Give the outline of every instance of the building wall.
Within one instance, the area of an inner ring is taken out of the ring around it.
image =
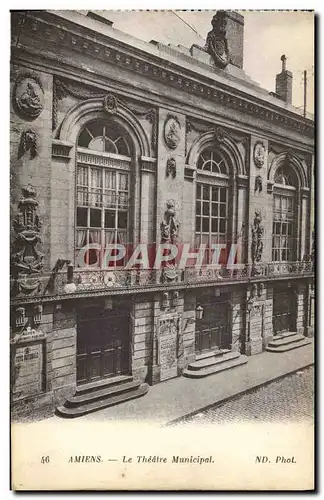
[[[272,260],[273,167],[278,157],[290,151],[297,157],[309,185],[301,188],[299,210],[300,258],[310,253],[312,224],[307,221],[314,210],[313,159],[311,153],[312,139],[299,131],[286,127],[283,122],[270,119],[272,111],[261,114],[242,106],[235,109],[218,97],[218,89],[207,92],[205,74],[195,74],[196,82],[192,85],[185,75],[178,75],[181,83],[177,89],[172,86],[174,81],[164,67],[166,76],[155,79],[153,65],[140,72],[121,63],[126,59],[111,58],[112,51],[103,60],[103,50],[95,56],[70,39],[60,47],[59,63],[55,60],[57,49],[50,37],[44,40],[42,34],[29,32],[26,27],[21,33],[20,42],[26,53],[15,51],[11,68],[11,96],[19,76],[33,72],[41,82],[44,95],[44,108],[35,120],[27,120],[17,113],[11,98],[11,221],[17,214],[22,189],[29,183],[36,188],[39,214],[42,224],[40,233],[44,252],[44,271],[50,271],[59,258],[74,260],[76,145],[79,128],[77,121],[71,129],[70,137],[61,138],[62,123],[70,116],[71,111],[92,99],[112,93],[121,107],[134,117],[145,138],[149,155],[143,159],[137,148],[134,157],[134,188],[132,201],[136,208],[133,219],[133,243],[152,243],[161,241],[161,225],[168,200],[174,202],[176,218],[180,224],[177,243],[194,243],[195,226],[196,164],[201,149],[196,142],[220,127],[236,156],[238,172],[232,178],[233,212],[232,239],[237,242],[240,233],[240,262],[251,262],[252,227],[256,211],[260,210],[264,229],[261,265]],[[176,281],[169,291],[154,291],[130,296],[131,347],[132,373],[135,379],[154,384],[181,375],[185,367],[196,358],[195,347],[196,306],[203,294],[200,288],[176,289]],[[48,410],[74,393],[76,388],[77,308],[85,304],[76,299],[75,303],[59,300],[44,304],[41,324],[34,329],[42,333],[44,364],[41,375],[44,380],[44,389],[38,394],[16,399],[14,405],[18,414],[26,408]],[[247,282],[240,286],[219,286],[221,293],[229,294],[232,349],[251,355],[262,352],[273,335],[272,325],[273,307],[273,284],[265,278],[254,290]],[[298,332],[311,334],[314,327],[314,311],[311,289],[299,278],[296,288],[297,328]],[[174,149],[167,146],[164,135],[165,124],[170,115],[178,121],[180,129],[180,142]],[[37,155],[32,159],[28,150],[18,158],[22,132],[30,129],[37,135]],[[242,67],[243,49],[239,42],[243,29],[231,19],[228,27],[237,31],[236,66]],[[257,142],[264,146],[264,162],[258,167],[255,156]],[[176,176],[167,175],[167,160],[175,159]],[[31,321],[34,304],[26,307],[26,321]],[[18,331],[14,323],[17,307],[13,307],[12,339]],[[34,50],[42,51],[42,61],[35,57]],[[62,80],[67,86],[60,90],[56,80]],[[106,114],[107,119],[116,119],[112,114]],[[168,357],[170,351],[174,355],[171,363]],[[36,382],[32,380],[30,384],[31,392]],[[12,241],[17,236],[12,229]],[[229,87],[235,80],[228,79]],[[196,95],[191,91],[196,84]],[[94,291],[92,300],[97,302]],[[118,299],[112,303],[117,307]]]
[[[10,195],[11,221],[17,215],[19,202],[22,197],[22,189],[30,183],[36,189],[39,206],[38,211],[42,224],[41,230],[43,250],[45,257],[45,269],[49,269],[49,265],[51,250],[51,234],[52,230],[50,216],[51,194],[51,159],[52,137],[51,123],[52,105],[52,75],[33,68],[28,68],[21,65],[11,64],[10,86],[11,96],[14,97],[15,86],[19,80],[30,76],[38,78],[43,90],[44,108],[38,117],[32,121],[23,117],[15,110],[13,97],[10,101]],[[37,135],[37,154],[35,158],[31,157],[30,150],[21,155],[20,150],[23,133],[30,130]],[[16,236],[11,224],[11,242],[13,242]]]

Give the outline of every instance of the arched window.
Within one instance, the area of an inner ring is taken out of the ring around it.
[[[125,139],[116,128],[108,124],[91,123],[84,127],[80,134],[78,142],[78,146],[101,152],[111,153],[119,155],[130,156],[130,152],[129,147]]]
[[[196,230],[195,245],[197,249],[202,243],[207,245],[207,252],[206,259],[211,263],[212,253],[212,244],[225,244],[227,240],[229,217],[229,179],[227,163],[222,153],[217,148],[208,148],[203,150],[198,159],[197,166],[196,216]]]
[[[106,245],[118,243],[126,246],[129,241],[130,183],[131,159],[130,148],[126,138],[117,127],[109,123],[100,123],[94,122],[88,124],[82,129],[78,139],[76,187],[76,250],[78,255],[81,248],[90,245],[99,245],[102,250],[91,249],[85,253],[85,264],[103,266],[102,256]],[[123,262],[117,262],[117,265],[123,265]]]
[[[291,261],[296,260],[297,246],[297,198],[296,194],[298,185],[298,179],[294,170],[289,165],[285,165],[278,168],[274,178],[273,213],[273,229],[272,252],[272,260],[276,262]]]

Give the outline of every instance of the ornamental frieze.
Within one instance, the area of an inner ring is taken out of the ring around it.
[[[179,70],[165,69],[154,63],[146,61],[134,55],[128,55],[115,48],[105,46],[102,41],[94,40],[86,41],[82,35],[72,34],[57,26],[51,26],[50,39],[59,46],[63,46],[93,58],[102,60],[125,68],[141,75],[145,75],[160,82],[165,82],[169,87],[173,87],[211,100],[247,114],[251,114],[284,126],[306,134],[310,137],[314,137],[314,128],[313,124],[301,117],[297,117],[293,114],[273,107],[270,109],[267,104],[251,102],[251,98],[233,94],[233,88],[230,95],[226,90],[213,88],[208,83],[199,83],[186,74],[179,76]],[[37,21],[28,17],[24,25],[26,31],[30,30],[33,37],[49,40],[48,25],[41,20]]]

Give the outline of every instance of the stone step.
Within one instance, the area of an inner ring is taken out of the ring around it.
[[[310,344],[311,342],[310,340],[304,337],[302,338],[304,339],[297,342],[294,342],[289,344],[273,346],[267,346],[266,350],[270,352],[285,352]]]
[[[298,333],[294,331],[288,331],[286,332],[279,333],[273,337],[275,338],[273,339],[281,338],[285,338],[293,336],[297,334]]]
[[[197,354],[196,357],[196,361],[203,359],[212,357],[216,356],[220,356],[229,352],[231,352],[230,349],[218,349],[216,350],[212,350],[202,354]]]
[[[120,383],[116,385],[110,386],[106,386],[99,390],[73,396],[65,401],[64,406],[69,407],[74,407],[87,404],[99,400],[115,396],[125,393],[138,388],[142,382],[139,381],[129,381],[131,382]]]
[[[193,362],[188,365],[188,370],[192,370],[195,371],[203,369],[208,367],[211,366],[220,364],[232,359],[238,358],[241,354],[238,352],[234,352],[228,351],[228,352],[222,355],[213,355],[207,358],[197,360],[197,361]]]
[[[63,417],[68,418],[74,418],[82,416],[90,413],[96,411],[128,401],[132,400],[145,395],[148,391],[149,386],[145,383],[143,383],[135,390],[115,396],[89,403],[85,405],[79,406],[74,408],[70,408],[63,406],[57,408],[57,414]]]
[[[239,356],[220,363],[215,364],[206,368],[198,370],[192,370],[188,369],[184,370],[183,375],[189,378],[200,378],[217,373],[233,368],[237,366],[247,363],[248,359],[246,355],[239,355]]]
[[[298,342],[304,339],[305,338],[303,335],[299,334],[296,333],[294,336],[290,336],[285,338],[276,338],[270,341],[269,341],[268,345],[269,347],[273,347],[291,344],[292,343]]]
[[[105,379],[101,379],[97,381],[77,386],[76,391],[76,395],[79,395],[92,392],[97,390],[114,386],[121,384],[125,382],[131,382],[134,378],[130,375],[122,375]]]

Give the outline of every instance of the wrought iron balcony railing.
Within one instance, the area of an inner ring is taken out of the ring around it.
[[[169,279],[170,275],[166,274],[161,270],[147,270],[141,269],[127,270],[115,268],[107,270],[92,269],[75,269],[72,280],[70,275],[69,279],[66,271],[60,271],[56,273],[32,276],[23,275],[11,281],[11,290],[12,298],[43,297],[52,297],[65,295],[74,296],[99,292],[104,294],[111,293],[151,290],[159,290],[171,287],[205,286],[204,285],[255,281],[267,279],[276,279],[306,276],[313,276],[314,268],[312,261],[293,262],[245,264],[238,268],[229,269],[224,266],[219,268],[205,267],[198,269],[194,267],[189,267],[182,270],[175,270],[171,280]]]

